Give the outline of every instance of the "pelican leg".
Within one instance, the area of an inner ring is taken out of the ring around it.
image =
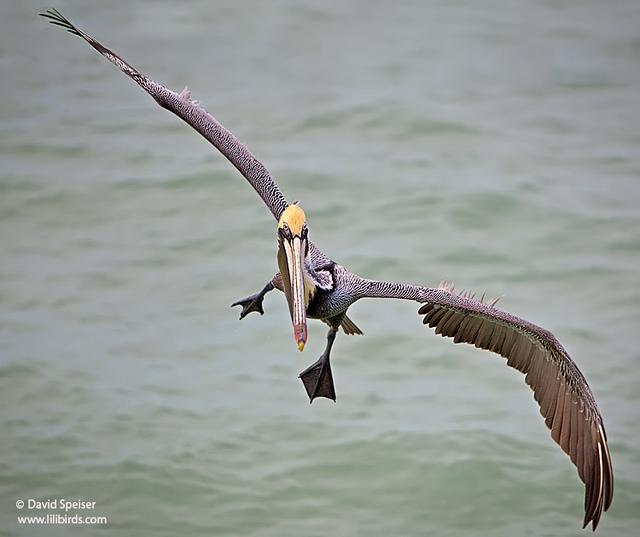
[[[316,397],[324,397],[336,401],[336,397],[330,364],[330,352],[337,332],[337,328],[332,326],[327,335],[327,344],[325,350],[318,360],[299,375],[310,399],[311,404]]]
[[[245,316],[251,312],[257,312],[263,315],[264,311],[262,305],[263,300],[266,293],[274,289],[273,281],[269,281],[261,291],[246,298],[235,302],[231,305],[232,307],[238,305],[242,306],[242,310],[240,314],[240,320],[242,320]]]

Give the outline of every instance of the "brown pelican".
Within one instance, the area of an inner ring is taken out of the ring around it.
[[[234,303],[242,307],[240,320],[251,312],[264,313],[262,305],[264,295],[275,288],[284,292],[290,311],[296,344],[301,352],[307,340],[307,317],[321,320],[329,326],[326,347],[319,359],[299,375],[311,401],[318,396],[336,400],[330,362],[330,352],[339,328],[346,334],[363,334],[347,315],[348,307],[359,299],[372,297],[413,300],[421,304],[418,313],[423,316],[423,323],[442,336],[492,351],[506,358],[507,364],[523,373],[555,442],[569,455],[585,485],[585,514],[583,527],[590,523],[595,531],[603,510],[610,508],[613,494],[613,472],[603,421],[594,397],[583,375],[558,340],[548,331],[527,321],[496,308],[496,300],[486,302],[469,293],[455,293],[452,286],[445,283],[435,288],[365,279],[334,262],[309,240],[305,213],[297,203],[289,204],[264,166],[225,128],[191,97],[188,88],[178,94],[140,73],[116,54],[73,25],[54,8],[42,14],[53,23],[80,37],[137,83],[162,107],[172,112],[192,127],[217,148],[243,175],[269,208],[277,222],[278,249],[277,256],[279,271],[259,292]]]

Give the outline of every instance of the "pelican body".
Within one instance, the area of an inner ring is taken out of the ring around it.
[[[336,400],[330,357],[333,343],[340,328],[346,334],[363,334],[346,313],[355,301],[365,298],[389,298],[410,300],[421,304],[418,312],[423,318],[423,323],[442,336],[492,351],[506,358],[507,364],[523,373],[555,442],[568,454],[585,486],[585,512],[583,527],[590,523],[595,531],[603,511],[610,507],[613,496],[613,471],[602,417],[586,380],[567,352],[551,332],[495,307],[497,300],[486,302],[470,293],[455,293],[452,285],[445,283],[436,288],[366,279],[357,275],[330,259],[309,239],[306,215],[300,205],[288,203],[265,167],[237,139],[197,102],[192,100],[188,88],[177,93],[143,75],[117,55],[71,23],[54,9],[41,14],[53,23],[80,37],[137,83],[162,107],[177,115],[210,142],[237,168],[259,195],[275,218],[278,241],[277,261],[279,270],[260,291],[231,305],[241,307],[240,320],[252,312],[264,313],[262,304],[265,294],[276,288],[285,294],[291,316],[295,344],[301,352],[307,342],[307,318],[318,319],[329,325],[326,347],[319,359],[299,374],[311,402],[318,396]]]

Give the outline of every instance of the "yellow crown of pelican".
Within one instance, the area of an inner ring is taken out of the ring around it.
[[[300,236],[304,225],[306,221],[306,217],[304,212],[301,207],[294,203],[287,207],[282,214],[279,220],[278,227],[283,228],[285,224],[287,224],[292,234],[294,235]]]

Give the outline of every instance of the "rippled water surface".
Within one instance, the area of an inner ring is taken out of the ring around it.
[[[423,328],[414,303],[359,302],[349,311],[366,336],[337,338],[332,359],[339,401],[309,403],[297,376],[323,349],[325,328],[313,321],[305,353],[296,351],[284,298],[275,292],[265,299],[265,314],[240,321],[228,304],[260,289],[275,271],[275,223],[239,174],[210,146],[77,39],[46,24],[35,14],[49,5],[33,0],[0,5],[0,535],[68,535],[70,526],[18,527],[17,499],[84,498],[97,502],[92,514],[108,516],[108,526],[73,528],[78,535],[175,535],[268,536],[577,535],[581,524],[583,488],[569,459],[552,442],[526,384],[500,358],[438,338]],[[290,200],[299,199],[306,209],[312,238],[334,259],[364,276],[434,285],[446,278],[460,287],[502,296],[502,307],[553,330],[585,372],[604,414],[617,478],[614,505],[601,521],[600,535],[633,535],[640,521],[639,385],[637,334],[640,323],[640,7],[636,1],[417,2],[374,6],[368,2],[91,2],[59,0],[58,9],[144,72],[179,91],[184,85],[267,165]]]

